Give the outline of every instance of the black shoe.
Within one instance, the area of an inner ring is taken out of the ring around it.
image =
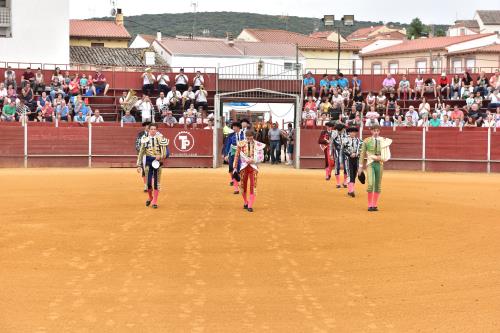
[[[373,207],[368,207],[368,211],[374,211]]]
[[[233,194],[235,194],[235,195],[240,193],[238,192],[240,191],[234,191]]]
[[[379,211],[378,208],[379,207],[374,207],[373,206],[372,211]]]
[[[347,195],[351,197],[354,197],[354,193],[352,192],[348,192]]]
[[[231,185],[229,186],[233,186],[234,184],[234,182],[232,180],[229,184]]]
[[[249,212],[253,212],[253,208],[247,208],[248,213]]]
[[[347,185],[345,184],[343,184],[343,188],[347,188]]]
[[[329,176],[324,179],[327,181],[329,181],[331,178],[331,176]]]
[[[248,204],[244,204],[243,209],[248,209]]]
[[[337,190],[338,189],[341,188],[341,185],[336,185]]]
[[[151,202],[152,201],[148,200],[146,202],[146,207],[150,206]]]
[[[159,207],[155,204],[153,204],[152,207],[153,209],[157,209]]]
[[[356,195],[355,196],[355,192],[351,192],[352,194],[351,195],[354,199]]]
[[[145,193],[149,191],[146,189],[143,190],[144,194]]]

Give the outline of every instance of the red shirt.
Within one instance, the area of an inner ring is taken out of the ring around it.
[[[442,75],[439,80],[439,85],[444,86],[448,85],[449,83],[448,77],[444,77],[443,79]]]
[[[99,75],[96,74],[93,80],[94,83],[103,83],[105,81],[105,77],[104,74],[100,73]]]

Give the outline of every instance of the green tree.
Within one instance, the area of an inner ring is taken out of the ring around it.
[[[435,36],[437,37],[441,37],[446,36],[446,32],[444,28],[439,27],[435,29]]]
[[[407,29],[407,35],[408,39],[419,38],[423,36],[427,36],[429,31],[428,27],[424,25],[420,19],[418,18],[414,18],[410,24]]]

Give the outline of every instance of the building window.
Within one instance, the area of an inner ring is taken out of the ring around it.
[[[10,0],[0,0],[0,37],[12,37],[11,32],[11,28],[12,24],[11,19],[11,15]]]
[[[441,72],[442,68],[442,62],[440,58],[435,58],[434,60],[433,58],[432,65],[433,73],[436,74]]]
[[[96,43],[92,42],[91,45],[91,47],[104,47],[104,43]]]
[[[465,65],[466,69],[471,71],[472,72],[476,72],[475,67],[476,66],[475,63],[475,59],[466,59],[466,63]]]
[[[452,61],[452,68],[454,73],[461,73],[462,71],[462,60],[460,59],[456,59]]]
[[[427,65],[426,60],[417,60],[416,63],[417,73],[422,74],[426,72],[426,67]]]
[[[394,62],[394,61],[389,63],[389,73],[392,74],[397,74],[398,72],[398,66],[399,66],[398,62]]]
[[[375,63],[373,64],[372,65],[372,73],[375,74],[382,74],[382,65],[379,63]]]

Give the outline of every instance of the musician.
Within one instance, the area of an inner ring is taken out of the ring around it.
[[[193,91],[196,92],[200,89],[200,87],[204,85],[204,78],[200,71],[198,71],[197,70],[196,75],[193,79]]]
[[[181,67],[180,72],[175,78],[175,85],[178,91],[179,91],[182,93],[187,90],[188,81],[188,77],[184,74],[184,69],[182,68]]]
[[[244,203],[243,208],[249,212],[253,212],[253,205],[255,201],[257,184],[258,166],[256,165],[264,160],[264,152],[265,144],[254,140],[254,132],[248,129],[245,133],[246,140],[238,141],[237,148],[233,162],[233,169],[236,174],[239,167],[239,176],[241,180],[240,189],[241,187]],[[248,198],[246,192],[250,192]]]
[[[194,107],[195,96],[195,92],[194,94],[192,86],[189,86],[187,90],[182,93],[182,109],[185,110],[189,108],[192,103]]]
[[[332,137],[334,124],[330,122],[325,123],[326,129],[321,132],[319,137],[318,142],[324,154],[325,162],[325,172],[327,181],[331,179],[331,173],[334,166],[334,161],[331,154],[330,149],[330,141]]]
[[[167,94],[167,102],[170,110],[179,110],[179,109],[181,105],[181,101],[182,97],[180,92],[177,90],[176,86],[172,86],[172,87],[171,91]]]
[[[142,99],[137,103],[137,108],[140,110],[143,122],[154,122],[154,109],[150,99],[148,95],[143,95]]]
[[[158,110],[162,117],[164,117],[166,116],[166,112],[168,109],[168,101],[166,97],[165,98],[165,93],[162,91],[161,91],[159,96],[156,100],[156,106]]]
[[[378,201],[381,191],[381,184],[383,172],[383,163],[388,160],[390,156],[390,152],[388,148],[392,141],[392,140],[380,137],[380,124],[375,124],[370,127],[372,136],[365,139],[362,146],[359,163],[360,168],[357,174],[361,174],[362,171],[366,171],[368,199],[368,211],[378,211]]]
[[[144,129],[138,133],[137,137],[136,138],[135,145],[137,153],[139,153],[141,146],[141,140],[143,137],[148,135],[149,131],[150,122],[143,122],[142,125]],[[145,175],[144,160],[141,165],[142,171],[142,175],[144,186],[144,192],[147,192],[148,189],[146,180]]]
[[[119,103],[122,110],[126,109],[125,108],[125,104],[127,100],[127,96],[128,92],[123,90],[122,95],[119,99]]]
[[[340,177],[340,168],[342,167],[344,172],[343,187],[347,188],[348,177],[347,175],[346,160],[344,159],[343,148],[343,143],[347,136],[345,129],[345,125],[342,123],[337,123],[334,130],[332,134],[331,145],[331,151],[333,155],[335,166],[336,188],[341,188]]]
[[[224,160],[228,162],[229,168],[229,173],[231,180],[230,185],[234,186],[234,194],[239,194],[238,183],[238,177],[235,178],[234,171],[239,171],[240,162],[237,158],[235,163],[235,155],[239,142],[244,140],[244,134],[241,130],[242,126],[240,122],[233,122],[232,125],[233,133],[229,134],[225,142],[224,151]]]
[[[343,146],[344,161],[346,161],[345,165],[349,179],[348,188],[348,195],[354,198],[355,197],[355,193],[354,189],[356,178],[358,172],[359,158],[360,153],[363,142],[358,136],[359,129],[356,127],[351,127],[346,129],[347,135],[344,139]]]
[[[143,93],[149,96],[152,96],[154,92],[154,85],[156,80],[154,75],[152,73],[152,69],[148,67],[145,71],[141,76],[143,80],[143,85],[142,89]]]
[[[164,69],[162,69],[160,73],[157,77],[158,86],[158,90],[166,95],[167,95],[170,90],[170,86],[169,88],[170,83],[170,79],[168,75],[166,73]]]
[[[169,140],[164,137],[157,130],[157,124],[150,124],[148,135],[141,138],[141,143],[137,160],[137,171],[141,172],[144,160],[144,170],[147,177],[147,185],[148,199],[146,202],[146,206],[152,205],[153,208],[158,208],[157,204],[160,187],[160,185],[163,161],[170,156],[168,144],[169,144]]]

